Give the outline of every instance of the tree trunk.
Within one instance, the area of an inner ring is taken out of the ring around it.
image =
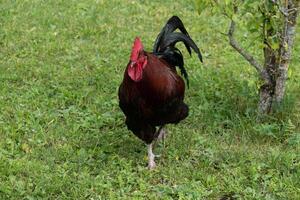
[[[261,86],[259,92],[260,99],[259,101],[258,110],[260,114],[267,114],[271,111],[273,99],[273,90],[272,86],[265,84]]]
[[[272,22],[271,21],[270,17],[268,17],[263,13],[262,13],[264,16],[263,29],[264,43],[265,45],[263,49],[264,57],[264,64],[263,66],[265,73],[269,74],[268,75],[268,79],[263,79],[264,83],[260,88],[259,92],[260,94],[260,98],[258,108],[259,113],[262,114],[266,114],[270,113],[272,109],[273,99],[276,84],[275,83],[275,77],[277,65],[276,49],[275,51],[268,42],[268,38],[272,37],[275,33],[275,31],[272,26],[268,25]]]
[[[264,57],[265,61],[264,64],[264,68],[269,78],[264,80],[264,84],[260,87],[259,94],[260,92],[260,98],[258,108],[260,114],[266,114],[270,113],[272,109],[273,99],[275,89],[275,85],[276,85],[274,80],[276,69],[277,62],[276,61],[276,55],[274,51],[271,47],[267,46],[264,49]],[[267,34],[271,34],[274,30],[269,30],[268,29]]]
[[[268,46],[267,40],[265,40],[266,47],[264,49],[264,69],[268,75],[269,79],[264,79],[264,84],[261,86],[259,91],[260,95],[260,99],[258,108],[260,114],[269,114],[272,110],[273,103],[276,103],[277,105],[281,104],[284,96],[285,89],[287,77],[288,67],[291,57],[291,52],[294,40],[296,29],[296,24],[298,8],[300,4],[300,0],[285,0],[285,7],[283,10],[284,17],[284,21],[281,38],[280,47],[277,51]],[[274,33],[274,29],[270,28],[264,31],[265,38],[271,37]],[[270,22],[266,17],[265,25]]]
[[[296,23],[298,11],[300,5],[300,1],[298,0],[286,0],[285,11],[286,13],[284,25],[283,29],[281,42],[279,52],[279,66],[278,64],[276,83],[274,99],[277,104],[281,104],[284,96],[286,84],[288,68],[291,57],[292,45],[293,47],[295,32],[296,34]]]

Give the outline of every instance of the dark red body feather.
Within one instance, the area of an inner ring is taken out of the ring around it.
[[[150,143],[157,137],[156,130],[156,126],[161,126],[170,123],[177,123],[187,117],[188,113],[188,106],[183,102],[184,98],[185,86],[183,79],[176,72],[175,66],[171,66],[164,60],[150,53],[144,52],[144,54],[147,58],[147,64],[143,71],[142,78],[140,81],[136,82],[131,79],[128,75],[128,71],[129,63],[125,71],[123,81],[121,84],[119,90],[119,103],[120,107],[126,116],[126,124],[129,130],[131,130],[134,134],[145,142]]]

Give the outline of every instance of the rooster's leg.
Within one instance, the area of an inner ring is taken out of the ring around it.
[[[163,147],[165,147],[165,140],[167,133],[167,132],[164,127],[165,126],[160,126],[157,132],[157,136],[158,135],[156,139],[155,138],[153,146],[155,146],[158,141],[162,141],[163,143]],[[155,157],[159,158],[161,155],[155,155]]]
[[[158,134],[157,141],[162,141],[164,148],[165,146],[165,139],[167,135],[167,131],[166,130],[164,127],[165,126],[161,126],[158,130]]]
[[[164,142],[165,137],[166,139],[167,131],[164,129],[166,128],[161,127],[159,130],[158,140],[162,140]]]
[[[155,168],[156,166],[156,164],[154,160],[155,156],[153,153],[152,148],[153,150],[153,143],[149,144],[148,145],[148,168],[151,170]]]

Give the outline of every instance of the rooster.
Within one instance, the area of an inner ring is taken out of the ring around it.
[[[181,73],[185,79],[189,87],[188,75],[184,67],[183,55],[179,49],[175,47],[177,42],[183,42],[183,43],[191,56],[191,48],[197,53],[200,60],[202,63],[202,57],[199,49],[189,35],[179,17],[173,16],[167,22],[157,37],[154,44],[153,51],[149,52],[145,51],[140,38],[136,37],[132,48],[129,62],[125,71],[123,80],[119,88],[119,105],[126,117],[126,124],[128,129],[132,131],[135,135],[147,144],[148,148],[148,168],[151,169],[155,168],[155,156],[153,153],[153,147],[154,141],[159,138],[163,138],[165,134],[164,126],[167,124],[176,124],[187,117],[189,109],[184,102],[185,84],[183,79],[177,73],[176,66],[180,68]],[[181,32],[174,32],[177,28]]]

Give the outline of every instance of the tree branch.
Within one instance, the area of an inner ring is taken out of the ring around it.
[[[296,24],[298,12],[298,10],[294,8],[297,6],[299,6],[300,2],[300,1],[296,0],[295,3],[291,0],[288,0],[288,4],[285,9],[285,10],[289,10],[292,11],[287,13],[289,13],[284,19],[284,26],[281,38],[280,51],[280,59],[281,57],[280,64],[281,64],[285,63],[289,61],[291,56],[291,50],[293,45],[295,32],[296,32]]]
[[[286,3],[285,10],[288,10],[288,15],[284,17],[284,24],[279,52],[279,65],[277,71],[278,76],[277,77],[276,81],[275,96],[277,102],[280,103],[283,99],[285,88],[285,82],[287,78],[287,76],[288,68],[291,57],[295,34],[296,34],[296,25],[297,21],[298,9],[295,9],[300,6],[300,1],[298,0],[286,0]]]
[[[227,35],[228,35],[230,45],[241,55],[256,69],[262,79],[269,83],[271,81],[270,77],[261,64],[249,53],[238,44],[234,37],[235,26],[235,22],[231,19],[231,21],[228,33]]]

